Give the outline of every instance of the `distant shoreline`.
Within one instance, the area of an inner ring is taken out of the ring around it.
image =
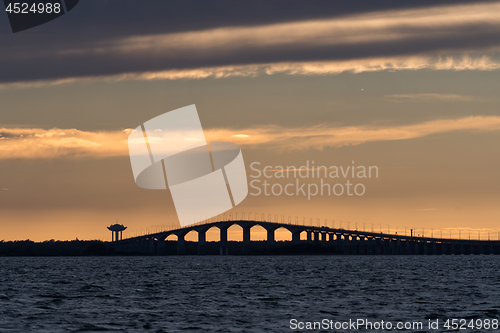
[[[119,255],[126,256],[153,256],[156,254],[145,251],[120,251],[115,248],[117,243],[97,240],[48,241],[36,242],[29,240],[20,240],[16,241],[0,241],[0,257],[11,257],[18,256],[27,257],[50,256],[115,256]],[[281,245],[271,251],[267,250],[265,241],[252,241],[253,252],[249,255],[267,255],[271,254],[276,255],[299,254],[333,254],[342,255],[342,253],[335,253],[332,248],[327,248],[316,245],[308,245],[304,244],[292,247],[290,241],[278,241],[277,244]],[[228,241],[229,255],[243,255],[240,249],[243,242],[237,241]],[[176,255],[177,241],[165,241],[165,255]],[[219,255],[219,242],[215,241],[213,242],[207,242],[207,255]],[[186,255],[197,255],[197,242],[186,241]]]
[[[47,241],[41,242],[36,242],[29,240],[21,241],[0,241],[0,257],[31,257],[54,256],[165,256],[192,255],[200,255],[197,241],[184,241],[183,253],[179,253],[177,241],[165,241],[160,252],[157,244],[153,242],[145,242],[140,246],[131,248],[125,247],[119,242],[106,242],[98,240]],[[380,251],[368,253],[364,251],[354,242],[346,242],[345,246],[341,247],[339,252],[334,245],[317,242],[303,242],[294,245],[291,241],[276,241],[272,247],[265,241],[251,241],[251,253],[243,253],[243,241],[230,241],[224,244],[224,254],[240,256],[257,255],[356,255],[368,256],[373,255],[453,255],[476,255],[480,253],[464,251],[449,253],[436,253],[416,252],[400,253],[391,251]],[[220,241],[205,242],[203,255],[222,255]],[[479,252],[485,255],[499,255],[498,251]]]

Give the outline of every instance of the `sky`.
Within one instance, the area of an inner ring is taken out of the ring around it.
[[[400,232],[413,227],[418,233],[481,232],[481,237],[498,237],[499,224],[500,152],[499,70],[500,66],[500,1],[429,1],[257,1],[161,1],[92,0],[80,2],[71,12],[42,26],[12,34],[6,14],[0,16],[0,240],[111,239],[107,226],[117,221],[128,228],[124,235],[133,235],[160,227],[179,225],[170,192],[140,189],[133,180],[126,139],[131,129],[162,113],[195,103],[208,141],[231,141],[241,146],[249,179],[272,184],[304,183],[317,185],[321,179],[258,177],[255,168],[273,170],[315,165],[327,167],[329,171],[354,166],[377,166],[378,177],[360,179],[355,177],[323,179],[330,184],[351,182],[365,186],[364,195],[256,195],[253,187],[245,201],[226,214],[257,214],[295,221],[318,221],[325,225]],[[230,239],[241,239],[241,229],[231,228]],[[263,230],[252,230],[254,239],[265,239]],[[281,229],[277,239],[289,239],[289,235]],[[211,229],[207,239],[217,239],[217,232]]]

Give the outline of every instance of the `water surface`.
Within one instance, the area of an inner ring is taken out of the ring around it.
[[[76,332],[95,331],[130,332],[292,332],[289,321],[294,318],[300,321],[343,320],[365,318],[372,320],[399,321],[455,318],[482,319],[500,318],[500,276],[498,272],[499,256],[206,256],[173,256],[165,257],[0,257],[0,332]]]

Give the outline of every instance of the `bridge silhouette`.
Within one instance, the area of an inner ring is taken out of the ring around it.
[[[300,253],[300,249],[315,249],[330,253],[343,254],[376,255],[421,255],[500,254],[500,240],[490,240],[488,235],[488,240],[472,239],[440,238],[411,235],[403,235],[361,230],[352,230],[321,225],[316,226],[299,224],[297,217],[294,225],[289,219],[289,223],[277,222],[265,221],[264,214],[261,221],[240,219],[209,220],[184,227],[160,231],[110,242],[117,251],[162,255],[166,254],[166,240],[171,234],[177,237],[175,254],[181,255],[186,254],[187,242],[184,237],[193,230],[198,234],[197,249],[197,254],[202,255],[207,254],[207,246],[206,235],[208,230],[215,227],[220,230],[220,238],[218,242],[219,254],[223,255],[239,253],[244,254],[250,254],[254,253],[252,246],[259,242],[251,241],[251,229],[255,226],[260,226],[266,230],[267,236],[263,253],[275,253],[280,248],[288,248],[293,253]],[[228,240],[228,229],[236,224],[243,229],[243,240],[239,251],[231,251]],[[291,232],[291,241],[277,242],[275,238],[275,231],[281,227]],[[301,233],[307,233],[305,239],[301,239]]]

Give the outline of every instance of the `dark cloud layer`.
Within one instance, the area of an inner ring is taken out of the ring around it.
[[[182,32],[201,31],[222,27],[255,27],[282,22],[296,22],[314,19],[339,19],[354,15],[390,10],[414,9],[466,3],[470,2],[458,0],[454,1],[333,1],[329,0],[313,1],[288,0],[284,1],[130,1],[119,0],[100,1],[80,1],[79,6],[67,15],[37,28],[16,34],[4,29],[0,37],[1,52],[0,57],[0,82],[9,82],[120,74],[127,73],[220,66],[286,62],[344,60],[429,53],[438,54],[440,50],[454,51],[496,48],[500,37],[500,29],[497,25],[486,22],[455,23],[451,26],[439,27],[405,27],[404,23],[388,31],[403,36],[393,40],[363,40],[359,42],[317,43],[302,39],[285,44],[268,42],[258,45],[231,40],[226,45],[198,47],[177,45],[171,49],[167,45],[160,49],[154,48],[154,44],[148,49],[136,50],[122,47],[122,41],[135,36],[156,36]]]
[[[199,30],[227,26],[248,26],[290,21],[341,16],[394,9],[417,8],[423,8],[433,6],[470,3],[466,0],[385,0],[381,1],[365,0],[350,1],[326,0],[314,0],[310,1],[296,0],[256,0],[252,1],[238,0],[212,0],[154,1],[118,0],[86,0],[79,3],[76,11],[71,13],[70,17],[65,18],[69,21],[64,25],[71,30],[60,31],[64,34],[76,31],[94,39],[103,37]],[[46,25],[37,28],[38,32],[53,32],[53,28]],[[487,0],[481,2],[493,2]],[[32,35],[37,34],[32,31]]]

